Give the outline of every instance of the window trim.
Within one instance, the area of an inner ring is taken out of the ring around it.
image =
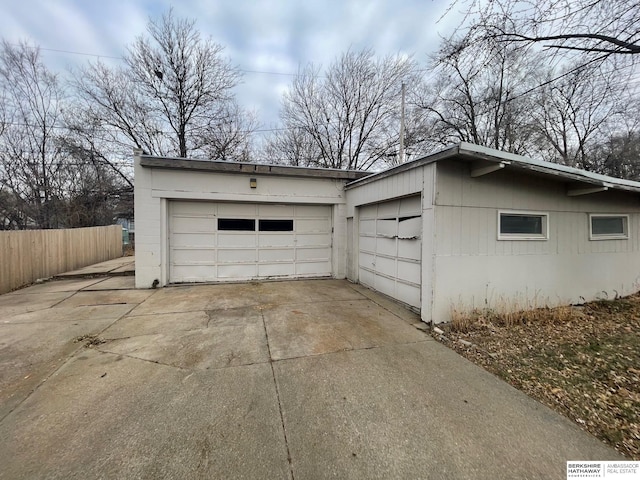
[[[629,227],[629,214],[621,214],[609,213],[603,214],[600,213],[596,214],[589,214],[589,241],[616,240],[627,240],[630,238]],[[624,218],[623,222],[624,232],[621,234],[618,233],[614,234],[593,234],[593,225],[592,218],[615,217]]]
[[[516,210],[498,210],[497,215],[497,240],[502,241],[547,241],[549,238],[549,213],[547,212]],[[501,218],[503,214],[506,215],[537,216],[542,217],[542,234],[523,234],[501,233]]]

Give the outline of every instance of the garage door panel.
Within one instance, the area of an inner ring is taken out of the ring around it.
[[[265,218],[269,217],[280,218],[294,218],[294,205],[272,205],[264,204],[258,206],[258,216]]]
[[[181,282],[186,282],[203,281],[200,279],[215,276],[216,267],[209,265],[175,265],[172,272],[175,279],[174,281]]]
[[[327,276],[331,274],[331,265],[330,261],[322,261],[320,262],[297,262],[295,265],[295,274],[307,276],[312,275],[323,275]]]
[[[397,289],[395,294],[395,298],[407,304],[412,305],[420,305],[421,295],[420,288],[415,286],[402,284],[402,282],[398,282]]]
[[[374,288],[379,291],[385,294],[395,298],[396,297],[395,292],[395,284],[396,284],[395,280],[381,275],[375,275],[375,281]]]
[[[180,234],[173,234],[172,237],[173,242],[172,242],[175,247],[206,247],[213,246],[215,241],[214,234],[208,233],[182,233]]]
[[[216,231],[216,219],[212,217],[182,216],[174,216],[172,223],[172,230],[178,232],[184,232],[197,233],[201,232],[206,233],[212,233]]]
[[[418,240],[404,240],[400,239],[398,242],[398,257],[403,258],[417,260],[421,260],[421,242]]]
[[[294,247],[295,245],[295,237],[291,234],[269,234],[263,233],[258,235],[258,247],[281,247],[279,246]]]
[[[359,281],[364,285],[368,286],[372,288],[375,288],[375,274],[371,271],[367,269],[363,268],[361,268],[359,274]]]
[[[258,255],[258,261],[263,262],[284,261],[293,262],[295,255],[295,251],[291,249],[260,249]]]
[[[376,231],[376,224],[375,219],[361,219],[360,222],[360,235],[375,235]]]
[[[399,217],[414,215],[420,215],[422,210],[421,205],[421,196],[412,196],[400,200],[399,213]]]
[[[219,204],[214,204],[217,208],[217,213],[218,217],[256,217],[257,213],[257,205],[253,204],[231,203],[217,203]]]
[[[249,278],[253,278],[257,277],[257,264],[220,264],[217,268],[217,279],[228,279]]]
[[[319,260],[328,261],[331,256],[331,249],[327,247],[321,247],[319,248],[300,248],[296,249],[296,259],[305,261],[312,260]]]
[[[421,236],[422,226],[422,221],[421,217],[416,217],[414,218],[409,218],[405,220],[400,219],[398,226],[398,237],[407,239],[408,238],[412,238]]]
[[[395,277],[396,273],[396,258],[390,258],[378,255],[376,255],[375,262],[375,268],[376,272],[382,272],[388,275]]]
[[[218,247],[257,247],[257,239],[255,233],[248,234],[236,233],[238,234],[230,233],[226,233],[219,232],[217,236],[217,243]]]
[[[223,249],[219,248],[217,258],[219,263],[255,263],[257,260],[257,254],[255,249]]]
[[[284,263],[258,264],[258,277],[270,277],[291,276],[295,274],[295,267],[293,263],[288,263],[282,262]]]
[[[377,215],[375,216],[379,219],[396,218],[398,216],[399,206],[398,201],[394,201],[388,202],[378,204]]]
[[[319,246],[324,246],[329,247],[331,244],[331,239],[330,235],[324,234],[299,234],[296,238],[298,247]]]
[[[366,252],[375,252],[376,246],[376,238],[374,237],[367,237],[361,236],[360,239],[360,250]]]
[[[175,215],[204,216],[215,216],[215,205],[208,202],[198,202],[194,201],[192,202],[172,202],[172,214]]]
[[[375,255],[370,253],[364,252],[361,251],[359,257],[359,263],[361,267],[370,268],[368,269],[373,269],[375,265]]]
[[[376,253],[383,255],[395,256],[397,252],[397,242],[395,239],[385,238],[377,238],[375,243],[376,245]]]
[[[174,264],[195,264],[204,263],[213,265],[216,261],[216,255],[217,253],[215,249],[197,249],[181,248],[179,249],[175,249],[173,253],[172,260]]]
[[[379,219],[376,224],[376,235],[385,237],[394,238],[397,236],[397,219]]]
[[[359,208],[359,216],[361,220],[366,219],[375,219],[377,215],[377,205],[367,205],[369,206],[364,206]]]
[[[397,265],[397,278],[400,280],[407,281],[419,285],[421,282],[421,267],[420,263],[415,263],[398,260]]]
[[[298,218],[295,222],[295,231],[298,233],[325,233],[330,231],[330,220],[327,218]]]

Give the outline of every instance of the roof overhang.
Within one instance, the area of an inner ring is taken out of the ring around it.
[[[379,179],[428,164],[448,159],[456,159],[471,162],[470,171],[472,177],[478,177],[505,169],[519,171],[545,177],[549,179],[566,183],[567,195],[572,196],[591,194],[611,190],[619,190],[636,193],[640,193],[640,182],[636,182],[603,175],[559,164],[531,159],[526,157],[468,143],[462,142],[436,153],[366,177],[350,182],[346,188],[351,188],[375,181]]]
[[[317,168],[299,167],[279,165],[272,165],[238,162],[217,161],[151,156],[142,154],[138,155],[141,167],[176,170],[224,173],[235,173],[253,175],[265,175],[330,179],[347,180],[355,180],[370,175],[370,172],[351,170]]]

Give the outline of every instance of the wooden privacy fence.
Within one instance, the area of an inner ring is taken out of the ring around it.
[[[20,286],[31,283],[39,278],[44,278],[122,256],[122,229],[120,225],[71,229],[8,231],[0,231],[0,294],[10,291]]]

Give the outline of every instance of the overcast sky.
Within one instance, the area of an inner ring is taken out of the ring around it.
[[[437,47],[440,35],[448,36],[459,22],[453,14],[441,19],[451,0],[183,0],[176,2],[161,0],[0,0],[0,35],[9,42],[28,41],[41,47],[44,60],[49,67],[58,71],[96,58],[77,54],[50,51],[57,50],[115,57],[121,56],[127,44],[144,31],[149,17],[158,18],[173,5],[176,16],[194,18],[201,33],[224,46],[233,63],[245,72],[243,83],[236,91],[239,102],[247,108],[256,109],[263,128],[275,127],[281,95],[296,71],[311,62],[318,65],[326,65],[347,49],[373,48],[378,55],[401,53],[412,54],[420,63]]]

